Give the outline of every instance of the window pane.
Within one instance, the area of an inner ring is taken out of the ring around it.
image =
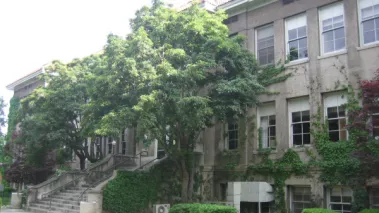
[[[326,53],[335,51],[334,50],[334,42],[333,40],[331,41],[325,41],[324,44],[324,52]]]
[[[332,26],[333,22],[333,19],[332,18],[324,20],[322,24],[323,28],[323,31],[329,30],[333,28]]]
[[[335,41],[335,50],[338,50],[345,49],[345,38],[342,38]]]
[[[293,124],[293,134],[298,134],[302,133],[302,124]]]
[[[374,20],[371,20],[363,22],[363,32],[372,31],[374,28]]]
[[[327,117],[330,118],[337,118],[337,107],[331,107],[327,108]]]
[[[365,44],[370,43],[375,41],[375,31],[367,31],[369,32],[365,32],[364,35],[364,42]]]
[[[302,121],[301,120],[301,112],[293,112],[292,115],[292,122],[294,123]]]
[[[296,145],[302,145],[302,135],[293,135],[293,144]]]
[[[269,134],[270,132],[269,136],[275,136],[276,135],[276,131],[275,126],[269,128]]]
[[[276,118],[274,114],[273,116],[269,116],[269,125],[275,125],[276,121]]]
[[[365,8],[364,8],[360,11],[362,11],[362,19],[364,20],[373,16],[374,14],[373,7],[367,7]]]
[[[334,28],[343,26],[344,22],[343,15],[339,15],[341,16],[334,17],[333,20],[333,26]]]
[[[289,30],[288,33],[288,39],[291,40],[298,38],[297,37],[297,29],[291,29],[293,30]]]
[[[306,35],[306,26],[305,26],[298,28],[298,37],[300,38],[301,37],[305,37]]]
[[[340,28],[335,30],[334,31],[334,38],[336,39],[340,38],[344,38],[345,36],[344,32],[344,28]]]
[[[332,211],[333,210],[342,210],[342,205],[340,204],[331,204]]]
[[[331,201],[332,202],[341,202],[341,197],[339,196],[332,196],[330,197]]]
[[[348,196],[343,196],[342,198],[342,202],[349,203],[351,203],[352,199],[352,197]]]
[[[339,120],[335,119],[333,120],[328,120],[329,130],[339,130]]]
[[[333,31],[329,31],[324,33],[323,32],[324,37],[324,41],[329,41],[333,40]]]
[[[339,141],[339,131],[335,131],[333,132],[329,132],[329,137],[330,141],[336,142]]]
[[[307,111],[302,111],[302,121],[310,121],[309,110],[305,110]]]
[[[347,134],[346,130],[342,130],[341,132],[340,130],[340,140],[347,140]]]
[[[303,123],[303,133],[309,133],[310,131],[310,123]]]
[[[310,134],[304,134],[303,137],[303,144],[310,144]]]
[[[307,38],[302,38],[304,39],[300,39],[299,42],[299,48],[306,48],[307,46]]]

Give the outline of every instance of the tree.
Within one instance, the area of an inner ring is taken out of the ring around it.
[[[56,61],[48,68],[49,72],[44,77],[48,83],[48,87],[41,87],[36,90],[22,102],[21,115],[21,132],[20,136],[17,140],[25,144],[26,148],[26,152],[29,163],[39,165],[43,165],[45,159],[40,156],[46,156],[50,151],[59,149],[64,152],[68,157],[73,151],[80,160],[80,165],[81,169],[85,169],[85,160],[88,159],[92,162],[97,160],[92,153],[88,153],[87,135],[84,134],[84,127],[81,123],[83,116],[83,107],[89,100],[87,89],[86,80],[91,74],[89,71],[93,66],[97,66],[101,59],[99,56],[91,56],[81,60],[75,60],[67,64]]]
[[[4,101],[2,97],[0,97],[0,128],[4,126],[6,122],[5,117],[4,109],[5,107],[6,106]],[[1,129],[0,131],[0,135],[2,135]]]
[[[229,38],[227,26],[222,23],[226,16],[224,12],[209,13],[195,5],[185,11],[179,13],[174,10],[154,4],[152,8],[144,7],[136,13],[137,17],[131,21],[133,31],[125,40],[113,35],[109,36],[104,55],[108,67],[96,78],[93,91],[87,110],[87,118],[92,118],[94,123],[98,124],[95,132],[102,135],[116,134],[125,127],[135,128],[137,132],[137,139],[148,143],[156,139],[174,161],[182,173],[182,202],[191,201],[193,196],[194,177],[196,168],[196,158],[194,150],[200,135],[206,128],[213,126],[217,122],[224,122],[238,119],[244,116],[248,108],[254,106],[258,101],[258,96],[266,91],[265,86],[285,80],[289,75],[283,74],[284,66],[273,66],[259,67],[253,55],[244,46],[244,41],[242,37]]]

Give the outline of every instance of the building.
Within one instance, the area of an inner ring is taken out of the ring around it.
[[[307,149],[316,152],[313,139],[310,135],[310,118],[318,113],[319,107],[325,119],[334,128],[329,130],[330,139],[337,142],[350,136],[344,128],[346,121],[346,112],[342,106],[347,100],[345,86],[350,85],[357,90],[359,79],[372,79],[379,66],[379,0],[345,0],[341,1],[327,0],[233,0],[217,7],[228,12],[229,18],[225,23],[229,26],[231,35],[240,34],[247,36],[246,45],[249,50],[256,54],[259,64],[264,65],[288,60],[286,72],[292,72],[293,76],[283,82],[270,86],[267,90],[281,92],[276,95],[261,95],[259,99],[261,103],[258,107],[250,110],[247,116],[254,118],[255,128],[238,128],[241,123],[219,124],[205,131],[203,137],[207,141],[202,148],[204,152],[202,160],[205,179],[213,179],[209,184],[211,189],[203,192],[206,198],[230,202],[243,212],[270,212],[272,206],[269,201],[274,199],[271,185],[275,183],[272,179],[259,174],[253,175],[254,182],[240,182],[225,175],[225,153],[238,152],[239,164],[238,169],[259,163],[261,159],[260,148],[271,148],[269,159],[278,159],[289,149],[295,150],[303,161],[309,160]],[[310,177],[302,177],[292,176],[285,181],[286,210],[296,213],[309,206],[316,200],[319,207],[327,208],[346,213],[351,211],[352,190],[344,186],[328,186],[318,180],[319,173],[315,170]],[[379,207],[379,188],[370,185],[370,207]],[[239,138],[242,134],[246,137]]]

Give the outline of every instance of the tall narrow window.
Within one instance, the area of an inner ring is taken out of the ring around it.
[[[257,37],[256,46],[257,44],[257,49],[258,61],[260,65],[263,65],[270,64],[274,63],[274,32],[273,25],[269,25],[257,29],[257,34],[256,32]]]
[[[336,141],[345,140],[347,139],[346,122],[346,114],[345,110],[344,105],[347,101],[346,95],[342,92],[331,92],[333,93],[328,93],[324,95],[324,109],[327,125],[328,123],[328,127],[329,139],[336,142]]]
[[[338,3],[324,7],[319,10],[320,26],[322,36],[321,37],[321,47],[322,53],[329,53],[334,52],[345,49],[346,44],[345,39],[344,15],[344,10],[343,3]]]
[[[361,36],[363,39],[363,44],[367,44],[377,42],[379,41],[379,1],[377,0],[359,0],[360,15],[361,27]]]
[[[293,141],[293,145],[298,145],[296,146],[310,144],[310,119],[309,110],[304,111],[292,112],[292,132],[293,138],[292,136]]]
[[[311,206],[311,188],[309,187],[292,187],[292,207],[293,213],[300,213],[306,208],[310,208]]]
[[[229,123],[228,126],[228,149],[230,150],[237,149],[238,147],[238,124],[234,123]]]
[[[308,98],[298,98],[296,99],[292,99],[288,101],[289,118],[290,132],[290,141],[293,143],[289,145],[296,146],[309,145],[310,143],[310,121],[309,102]]]
[[[108,137],[108,154],[112,154],[112,150],[113,152],[112,147],[113,149],[112,140],[113,140],[112,137]]]
[[[346,126],[346,117],[345,108],[342,106],[337,106],[333,107],[328,107],[327,109],[328,129],[329,134],[329,138],[331,141],[335,141],[346,140],[347,138],[347,133],[345,128]]]
[[[287,53],[290,61],[292,61],[308,57],[307,42],[307,26],[305,13],[300,15],[297,15],[297,16],[286,19],[286,31]]]
[[[332,187],[334,188],[330,189],[330,209],[342,213],[350,213],[351,211],[352,193],[351,189],[344,187]]]
[[[276,144],[276,119],[275,115],[270,115],[272,116],[262,116],[261,119],[260,123],[261,125],[261,138],[262,148],[275,148]]]

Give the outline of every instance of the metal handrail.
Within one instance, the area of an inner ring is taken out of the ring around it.
[[[95,186],[112,176],[112,174],[104,177],[94,183],[91,184],[83,191],[79,197],[79,204],[82,199],[83,195],[91,188]],[[106,173],[110,171],[111,170],[113,171],[115,169],[120,165],[121,165],[127,161],[125,160],[126,161],[122,161],[117,164],[114,165],[105,171],[99,171],[105,173]],[[128,160],[132,159],[136,159],[138,155],[139,156],[140,162],[139,166],[140,164],[141,166],[142,154],[143,153],[149,153],[146,151],[141,151],[141,152],[132,157],[125,156],[129,159]],[[124,156],[123,154],[122,156]]]

